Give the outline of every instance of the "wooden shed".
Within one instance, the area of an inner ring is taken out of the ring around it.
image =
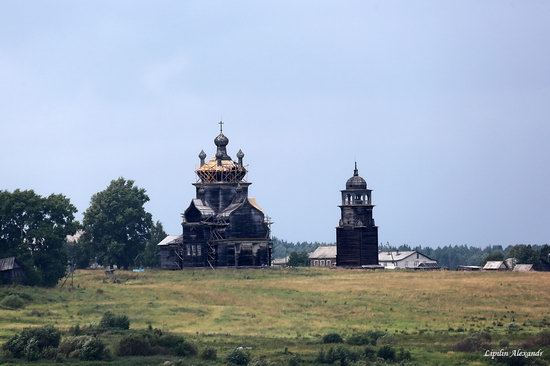
[[[8,257],[0,259],[0,283],[10,283],[12,284],[17,283],[21,283],[25,280],[25,275],[23,267],[19,261],[14,257]]]

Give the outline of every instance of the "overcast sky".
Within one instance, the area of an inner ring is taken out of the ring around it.
[[[146,208],[173,234],[181,233],[180,216],[194,196],[195,170],[201,148],[211,157],[221,115],[230,141],[228,151],[233,158],[241,147],[248,165],[251,192],[275,222],[272,234],[285,240],[334,242],[339,215],[340,192],[353,172],[354,159],[373,193],[380,242],[411,245],[549,243],[550,235],[550,1],[519,0],[391,1],[23,1],[0,2],[0,189],[33,189],[41,194],[62,193],[69,197],[83,215],[92,194],[105,188],[112,179],[122,176],[146,189],[151,199]]]

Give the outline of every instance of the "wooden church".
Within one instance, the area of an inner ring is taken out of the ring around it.
[[[158,244],[161,260],[161,267],[167,269],[180,269],[188,267],[255,267],[270,266],[272,246],[270,238],[270,221],[256,201],[248,195],[251,183],[246,181],[247,170],[243,162],[244,154],[240,149],[237,154],[238,161],[233,161],[227,152],[228,139],[223,133],[222,122],[220,122],[220,134],[215,138],[216,154],[208,162],[204,150],[199,153],[200,165],[196,172],[198,180],[193,184],[196,188],[196,196],[182,215],[182,235],[168,237]]]

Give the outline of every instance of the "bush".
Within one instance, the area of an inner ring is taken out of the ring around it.
[[[325,334],[322,338],[323,343],[327,344],[332,343],[342,343],[343,341],[342,337],[337,333],[327,333],[329,334]]]
[[[380,348],[377,353],[377,356],[387,361],[395,361],[396,359],[396,353],[392,346],[385,345]]]
[[[301,363],[301,359],[297,356],[293,356],[289,359],[288,364],[288,366],[299,366]]]
[[[151,345],[149,341],[145,336],[132,334],[123,337],[120,341],[118,345],[116,353],[120,356],[146,356],[152,354],[152,350]]]
[[[7,309],[11,309],[11,310],[23,308],[25,306],[25,302],[19,295],[15,294],[11,294],[4,297],[0,302],[0,307]]]
[[[82,336],[71,337],[63,340],[59,346],[58,352],[66,357],[75,358],[82,360],[101,360],[106,358],[107,350],[104,343],[99,338],[84,335]]]
[[[386,333],[382,331],[375,330],[361,333],[355,333],[347,339],[347,343],[353,345],[376,345],[379,338],[385,335]]]
[[[217,351],[215,348],[211,347],[206,347],[201,353],[201,358],[205,360],[216,360],[217,358]]]
[[[130,319],[125,315],[116,315],[109,311],[104,314],[99,325],[100,327],[105,329],[110,328],[128,330],[130,325]]]
[[[317,357],[317,361],[320,363],[332,364],[335,362],[339,361],[341,366],[344,366],[356,361],[359,359],[359,356],[354,352],[345,347],[341,346],[332,347],[326,352],[323,350],[320,351]]]
[[[376,354],[376,350],[373,348],[369,346],[366,346],[363,352],[363,356],[368,360],[371,360],[375,358]]]
[[[227,356],[226,361],[231,365],[241,366],[245,366],[249,364],[250,362],[250,355],[248,352],[241,348],[236,348],[238,349],[235,349]]]
[[[535,335],[528,338],[522,343],[522,347],[528,349],[536,349],[544,347],[550,346],[550,330],[547,330]]]
[[[43,351],[48,348],[57,348],[61,338],[60,332],[52,326],[45,326],[47,327],[35,328],[28,328],[23,330],[20,335],[13,335],[3,347],[7,350],[16,358],[25,358],[30,361],[39,359]]]
[[[406,350],[405,349],[401,347],[399,351],[396,356],[398,361],[402,362],[403,361],[408,361],[412,359],[412,355],[411,355],[410,351]]]
[[[193,356],[197,355],[198,351],[197,347],[192,343],[186,340],[183,340],[179,342],[175,348],[175,351],[176,355],[183,357]]]
[[[491,337],[489,333],[485,332],[478,332],[480,333],[475,333],[471,335],[463,340],[459,341],[454,347],[454,351],[465,352],[477,352],[492,348],[491,347]]]

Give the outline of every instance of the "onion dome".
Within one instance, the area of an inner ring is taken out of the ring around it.
[[[201,150],[201,151],[198,157],[202,160],[204,160],[207,156],[205,152],[203,151],[205,150]]]
[[[234,162],[228,154],[226,148],[230,140],[223,134],[222,125],[224,124],[220,120],[220,133],[214,140],[217,150],[212,159],[203,163],[202,157],[204,152],[200,152],[201,164],[196,173],[203,184],[204,183],[220,182],[235,183],[242,182],[247,172],[242,163],[242,157],[245,157],[241,150],[237,155],[239,158],[239,162]],[[204,156],[206,159],[206,154]]]
[[[244,152],[243,154],[242,150],[239,150],[237,154],[237,158],[239,159],[243,159],[244,157]]]
[[[220,134],[215,138],[214,142],[217,147],[225,147],[228,145],[229,141],[229,140],[221,131]]]
[[[360,177],[358,173],[357,164],[356,162],[355,165],[354,174],[351,178],[350,177],[346,183],[346,189],[367,189],[367,184],[364,178]]]

